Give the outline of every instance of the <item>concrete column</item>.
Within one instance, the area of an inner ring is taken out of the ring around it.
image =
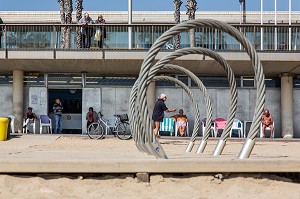
[[[283,73],[282,75],[281,73],[281,123],[282,128],[281,130],[283,139],[284,138],[293,138],[293,90],[293,77],[291,74],[287,73]]]
[[[13,73],[13,114],[16,118],[15,119],[15,131],[22,132],[23,119],[23,115],[24,97],[24,91],[23,80],[24,72],[20,70],[14,70]]]
[[[155,103],[157,98],[156,93],[156,86],[155,82],[151,82],[148,87],[147,92],[147,104],[149,113],[151,116],[155,105]]]

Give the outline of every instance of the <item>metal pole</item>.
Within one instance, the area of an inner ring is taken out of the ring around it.
[[[86,72],[82,72],[81,76],[82,74],[82,87],[85,88],[86,86]]]
[[[277,24],[277,0],[274,0],[274,17],[275,23],[274,21],[275,26],[274,37],[274,49],[277,50],[277,44],[278,46],[277,37],[277,26],[276,28]]]
[[[240,2],[240,24],[242,24],[243,15],[242,14],[242,2]]]
[[[244,0],[243,3],[243,24],[247,23],[246,22],[246,0]]]
[[[261,0],[261,25],[263,25],[263,0]],[[261,27],[261,45],[260,43],[261,47],[261,50],[263,50],[263,27]]]
[[[128,25],[130,25],[132,24],[132,0],[128,0]],[[132,27],[130,26],[128,28],[128,49],[132,49]]]
[[[292,38],[291,31],[291,27],[289,27],[289,51],[291,51],[291,47],[292,47],[291,43],[292,41],[291,36]],[[291,6],[291,0],[289,0],[289,25],[291,25],[291,8],[292,4]]]

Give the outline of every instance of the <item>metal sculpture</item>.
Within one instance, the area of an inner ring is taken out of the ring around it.
[[[223,22],[209,19],[199,19],[195,20],[191,20],[173,27],[167,31],[157,39],[149,51],[147,56],[142,64],[139,76],[131,92],[129,114],[134,133],[134,138],[139,149],[148,153],[154,155],[158,158],[167,158],[167,157],[159,143],[153,136],[153,129],[149,115],[148,110],[146,96],[147,87],[154,77],[150,77],[154,69],[153,64],[155,57],[168,40],[181,32],[200,27],[214,28],[229,34],[241,43],[246,52],[249,56],[255,73],[255,77],[257,88],[256,107],[254,112],[253,121],[248,136],[238,157],[241,159],[249,157],[254,146],[255,138],[259,128],[261,114],[263,111],[265,100],[265,89],[263,68],[256,52],[249,41],[235,28]],[[226,137],[226,132],[223,136]],[[231,129],[231,126],[227,128]]]
[[[224,69],[228,77],[230,85],[231,96],[230,109],[229,114],[227,119],[227,123],[224,130],[224,135],[223,139],[226,140],[230,133],[231,128],[236,111],[237,103],[237,94],[235,78],[233,72],[231,68],[224,58],[217,53],[209,49],[199,47],[193,48],[186,48],[175,51],[164,57],[151,67],[149,74],[148,80],[154,77],[157,72],[167,63],[181,56],[192,54],[199,54],[210,57],[218,62]],[[206,128],[202,138],[201,143],[196,153],[201,153],[204,151],[210,132],[210,128]],[[196,139],[197,133],[193,132],[190,142],[187,147],[186,152],[190,152],[193,146]],[[207,112],[207,125],[210,126],[212,118],[211,112]],[[207,105],[208,104],[206,93],[203,94]],[[206,106],[207,110],[210,110],[210,107]],[[201,93],[204,90],[200,87]],[[192,75],[186,74],[190,77]],[[206,92],[206,88],[205,91]]]

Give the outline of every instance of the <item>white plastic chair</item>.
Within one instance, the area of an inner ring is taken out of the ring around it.
[[[11,120],[10,124],[11,128],[11,133],[15,133],[14,126],[14,124],[15,116],[11,115],[6,116],[9,117]]]
[[[262,128],[262,123],[260,123],[260,138],[264,137],[261,135],[263,135]],[[275,130],[275,125],[273,120],[273,131],[272,138],[274,138]],[[268,127],[267,128],[266,126],[265,131],[269,130],[268,131],[272,130]]]
[[[217,137],[216,129],[216,125],[214,121],[211,123],[211,136],[216,137]],[[202,137],[204,133],[206,128],[206,118],[201,121],[202,131]]]
[[[33,128],[33,132],[35,135],[36,131],[36,120],[35,118],[34,122],[30,120],[27,125],[24,129],[25,133],[27,134],[29,130],[30,126],[31,127]],[[24,119],[23,122],[23,127],[25,125],[26,121],[26,119]]]
[[[234,119],[230,135],[231,138],[232,136],[232,134],[233,130],[237,130],[238,132],[238,134],[239,138],[244,137],[243,128],[243,124],[240,120],[236,119]]]
[[[188,123],[187,121],[184,135],[189,137],[190,135],[189,134],[189,130]],[[177,122],[175,122],[175,137],[177,137],[177,134],[179,127]]]
[[[47,132],[49,135],[49,128],[50,130],[51,135],[52,133],[52,122],[50,118],[46,115],[40,115],[40,134],[42,134],[43,127],[46,127],[47,128]]]

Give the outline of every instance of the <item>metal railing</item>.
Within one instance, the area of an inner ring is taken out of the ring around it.
[[[2,30],[1,45],[2,49],[64,49],[62,36],[62,32],[66,31],[70,39],[68,49],[79,49],[83,47],[81,34],[82,26],[77,24],[68,25],[54,24],[4,24],[0,26]],[[101,31],[101,37],[103,41],[103,49],[112,50],[116,50],[121,49],[125,50],[129,49],[138,50],[149,49],[157,38],[174,25],[172,24],[136,24],[132,25],[120,24],[112,24],[98,25],[94,24],[88,26],[88,31],[91,36],[91,42],[90,49],[99,49],[98,41],[95,40],[95,35],[97,31]],[[256,50],[267,51],[296,51],[300,49],[300,24],[286,25],[287,24],[278,25],[266,24],[268,25],[250,24],[242,25],[233,24],[233,26],[239,29],[247,38],[252,43]],[[241,45],[233,37],[228,34],[212,28],[197,28],[195,31],[195,46],[224,51],[242,51]],[[181,42],[180,47],[182,48],[190,46],[190,36],[189,32],[181,32],[180,37]],[[162,49],[171,50],[175,48],[175,39],[170,39]],[[129,43],[129,32],[131,32],[131,43]],[[76,44],[77,38],[82,42]]]

